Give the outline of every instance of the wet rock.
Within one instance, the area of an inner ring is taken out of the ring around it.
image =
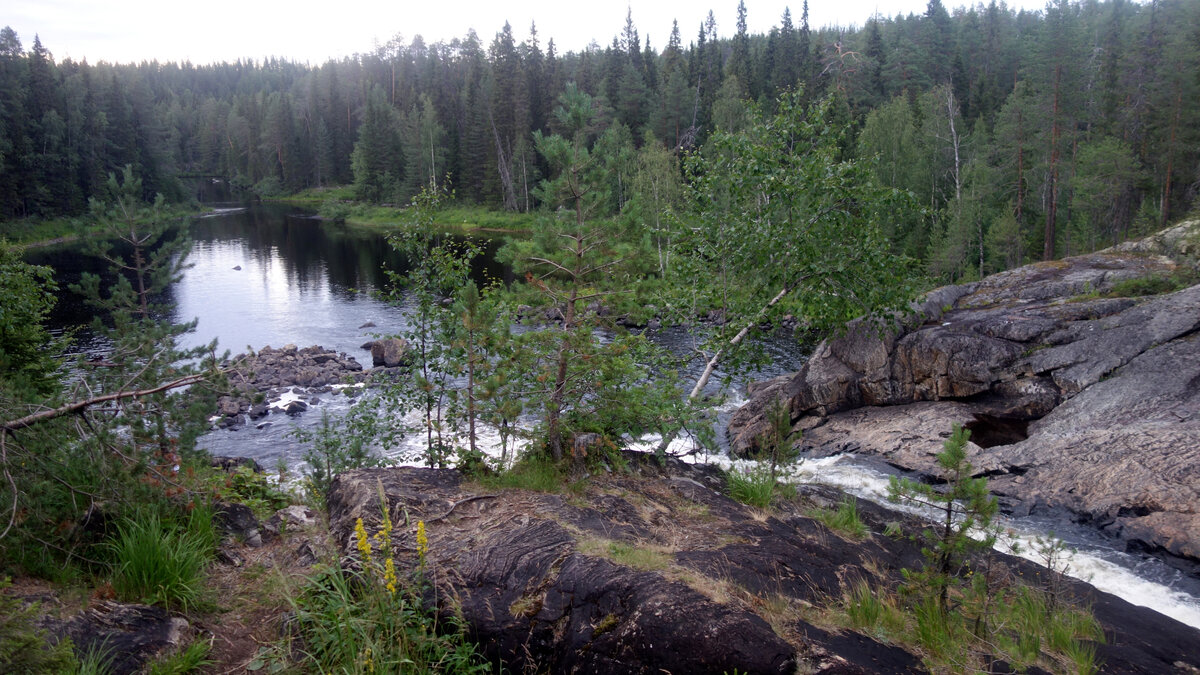
[[[248,467],[255,473],[263,473],[263,467],[256,460],[244,457],[224,456],[211,456],[209,460],[212,467],[221,469],[227,472],[232,472],[241,467]]]
[[[360,329],[373,328],[377,325],[372,321],[368,321],[357,327]]]
[[[298,400],[294,400],[288,402],[282,406],[283,412],[290,416],[296,416],[308,410],[309,406],[305,402]]]
[[[282,349],[274,349],[268,346],[256,353],[238,355],[227,364],[233,369],[230,378],[235,391],[218,399],[218,412],[227,418],[234,418],[246,413],[251,420],[261,419],[269,413],[269,402],[278,400],[282,393],[294,387],[304,387],[309,393],[337,384],[364,381],[366,377],[361,364],[351,357],[316,346],[299,349],[290,344]],[[218,422],[219,426],[228,426],[241,423],[237,422]]]

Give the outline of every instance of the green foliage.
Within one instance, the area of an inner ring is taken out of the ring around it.
[[[777,492],[778,486],[769,467],[758,465],[742,469],[735,469],[726,473],[727,489],[729,496],[736,501],[755,507],[764,509],[770,506]]]
[[[358,128],[358,137],[350,161],[353,171],[355,192],[358,199],[369,202],[396,201],[400,196],[399,188],[404,175],[404,157],[401,144],[399,114],[387,101],[381,87],[375,86],[368,92],[362,125]]]
[[[426,606],[425,593],[433,593],[423,573],[429,545],[423,522],[418,522],[416,536],[416,564],[410,575],[398,570],[392,523],[380,486],[381,524],[379,531],[369,537],[362,519],[358,519],[355,530],[359,555],[356,571],[337,566],[320,570],[292,601],[295,612],[292,653],[301,655],[297,666],[306,671],[353,673],[430,672],[461,673],[487,673],[491,670],[467,639],[459,617],[439,615],[436,606]]]
[[[566,484],[567,475],[561,464],[540,453],[527,453],[507,469],[480,478],[480,482],[489,489],[519,489],[551,493],[561,492]]]
[[[766,414],[768,429],[759,436],[755,457],[768,463],[772,480],[776,479],[781,468],[794,464],[800,455],[795,442],[789,439],[792,433],[792,426],[789,403],[781,397],[774,400],[767,409]]]
[[[891,501],[928,508],[936,514],[938,525],[922,532],[927,545],[922,549],[928,563],[923,570],[905,574],[915,592],[932,598],[941,613],[949,611],[949,592],[964,564],[973,553],[990,550],[997,539],[989,526],[998,509],[998,501],[988,493],[986,478],[971,478],[972,467],[965,457],[970,431],[955,424],[952,434],[936,458],[947,483],[943,489],[910,480],[891,477],[888,496]],[[984,535],[978,539],[971,535],[977,530]]]
[[[873,309],[898,307],[911,297],[905,260],[894,256],[881,225],[910,205],[905,194],[875,184],[866,166],[843,156],[840,143],[846,131],[837,120],[832,100],[806,108],[797,94],[780,98],[774,116],[755,112],[751,124],[740,133],[717,132],[702,153],[689,157],[691,224],[688,237],[680,241],[680,279],[712,278],[715,283],[695,285],[683,307],[720,307],[734,320],[717,328],[715,337],[723,343],[746,324],[777,320],[784,312],[803,316],[815,327],[832,327]],[[783,291],[784,299],[771,306],[769,302]]]
[[[477,375],[483,376],[490,366],[497,340],[503,336],[503,327],[484,314],[478,289],[470,279],[470,263],[480,252],[480,247],[470,240],[462,241],[436,235],[432,227],[435,214],[449,196],[440,189],[425,189],[412,201],[407,226],[389,237],[389,243],[408,258],[409,267],[405,274],[390,273],[394,286],[387,296],[394,302],[410,302],[409,329],[402,336],[406,342],[406,374],[382,394],[390,406],[404,410],[418,409],[423,416],[420,429],[426,440],[426,461],[429,466],[445,466],[453,460],[460,423],[467,425],[467,463],[479,464],[480,454],[476,446],[475,426],[478,419]],[[461,397],[454,382],[460,374],[468,377]]]
[[[123,521],[109,547],[113,563],[112,587],[122,599],[160,605],[174,609],[195,609],[202,599],[202,574],[213,556],[217,539],[210,510],[195,508],[182,522],[164,521],[156,512],[144,512]]]
[[[809,514],[831,529],[854,539],[860,539],[868,535],[869,530],[857,513],[857,503],[853,498],[847,497],[842,500],[837,509],[818,509]]]
[[[1196,275],[1184,270],[1168,275],[1154,275],[1127,279],[1116,282],[1111,287],[1104,295],[1108,297],[1137,297],[1170,293],[1188,287],[1196,282]]]
[[[147,669],[147,675],[187,675],[215,663],[207,657],[212,647],[211,642],[196,640],[183,649],[177,652],[150,664]]]
[[[349,415],[332,421],[326,411],[322,411],[321,426],[314,431],[297,428],[292,434],[302,443],[306,445],[303,459],[307,466],[303,471],[305,488],[314,499],[323,504],[336,475],[352,469],[386,466],[391,463],[372,450],[371,441],[378,436],[379,430],[375,423],[376,417],[370,408],[356,406]]]
[[[614,171],[620,173],[621,158],[612,156],[622,144],[597,141],[597,107],[591,97],[572,83],[560,97],[555,113],[562,135],[533,134],[537,151],[551,167],[551,176],[537,187],[535,195],[558,210],[539,218],[532,238],[506,246],[502,256],[525,274],[528,284],[536,289],[538,302],[560,320],[556,327],[523,334],[518,342],[526,372],[532,374],[528,396],[545,401],[536,446],[560,461],[569,447],[574,461],[583,462],[585,445],[575,441],[584,433],[600,433],[605,444],[619,445],[625,439],[680,423],[681,405],[670,376],[653,367],[661,358],[657,349],[642,337],[620,332],[605,340],[596,332],[603,324],[594,304],[612,293],[637,286],[629,264],[637,248],[618,222],[599,219],[611,205]]]
[[[852,627],[886,638],[902,634],[906,618],[887,593],[873,591],[865,581],[861,581],[843,593],[842,605]]]
[[[61,347],[50,336],[42,324],[54,304],[57,288],[49,268],[30,265],[21,260],[20,252],[0,239],[0,296],[5,299],[0,310],[0,415],[7,417],[11,409],[5,399],[11,397],[21,400],[38,398],[51,392],[55,387],[54,373],[58,365],[54,355]]]
[[[454,619],[443,619],[422,606],[420,596],[414,589],[404,588],[392,593],[375,580],[340,568],[324,570],[315,575],[295,600],[295,652],[300,654],[298,666],[304,669],[318,669],[322,672],[362,673],[407,672],[484,673],[491,672]]]
[[[213,486],[218,493],[233,501],[249,506],[256,514],[265,517],[292,503],[292,495],[262,473],[258,473],[248,466],[239,466],[228,472],[215,472],[211,474],[216,484]]]
[[[19,599],[3,593],[12,584],[9,578],[0,578],[0,670],[7,673],[27,673],[31,674],[71,672],[76,663],[69,639],[53,643],[49,642],[45,631],[37,628],[38,608],[36,604],[26,605]]]
[[[112,668],[113,654],[103,645],[92,647],[87,653],[79,657],[76,666],[70,671],[72,675],[110,675]]]
[[[110,262],[113,284],[103,289],[99,276],[87,274],[72,288],[97,310],[94,330],[105,339],[109,351],[94,363],[80,363],[75,380],[54,382],[49,417],[3,435],[5,468],[15,489],[15,501],[7,501],[21,519],[20,528],[6,528],[0,535],[4,563],[27,572],[59,579],[103,571],[103,536],[98,519],[117,522],[149,504],[155,508],[198,489],[180,470],[194,453],[194,439],[207,428],[214,397],[205,380],[214,380],[214,344],[199,350],[177,350],[176,339],[193,325],[173,325],[157,318],[170,312],[158,299],[185,267],[186,241],[164,242],[170,226],[162,218],[160,198],[150,205],[142,201],[143,184],[128,166],[120,179],[112,173],[106,185],[108,203],[92,202],[93,214],[114,240],[91,242],[93,253]],[[7,405],[2,412],[7,420],[48,408]],[[147,392],[103,402],[91,397],[140,390]],[[6,377],[1,390],[16,380]],[[190,383],[185,395],[176,388]],[[113,241],[123,247],[114,252]]]

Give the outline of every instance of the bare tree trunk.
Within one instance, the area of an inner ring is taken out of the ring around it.
[[[786,286],[764,306],[755,315],[730,341],[716,351],[708,360],[704,370],[688,396],[688,401],[692,401],[699,397],[721,359],[730,350],[734,349],[743,342],[750,332],[766,315],[769,310],[785,298],[804,278],[801,278]],[[660,453],[664,452],[677,435],[677,433],[669,433],[661,441],[656,450]]]
[[[518,207],[509,159],[505,152],[501,138],[493,120],[491,121],[492,127],[497,149],[497,163],[503,189],[504,208],[509,211],[516,211]]]
[[[122,391],[78,401],[56,408],[39,412],[16,419],[0,423],[0,433],[8,433],[29,427],[37,423],[69,414],[80,412],[89,407],[103,403],[132,398],[144,397],[200,382],[206,378],[209,374],[195,374],[178,379],[150,389],[132,391],[128,392]]]

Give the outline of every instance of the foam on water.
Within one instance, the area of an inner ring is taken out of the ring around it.
[[[1134,604],[1147,607],[1194,627],[1200,628],[1200,599],[1188,593],[1144,577],[1134,570],[1145,561],[1126,553],[1093,545],[1078,546],[1074,552],[1067,552],[1064,559],[1068,575],[1087,582],[1097,588]],[[900,509],[919,515],[927,515],[916,509],[904,508],[887,501],[889,478],[886,474],[855,463],[851,455],[840,456],[804,461],[798,469],[797,480],[832,485],[856,496],[896,509]],[[1048,532],[1032,530],[1020,520],[1000,517],[997,522],[1003,529],[1011,531],[1019,545],[1017,555],[1041,564],[1036,552],[1036,537],[1047,537]],[[1154,563],[1158,573],[1164,576],[1178,576],[1160,563]],[[1012,552],[1002,544],[1002,551]]]

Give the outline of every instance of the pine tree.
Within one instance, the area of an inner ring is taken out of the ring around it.
[[[936,458],[946,483],[944,489],[905,478],[890,477],[889,500],[930,509],[936,518],[936,526],[925,530],[923,534],[927,544],[922,550],[928,564],[922,571],[914,573],[905,570],[907,582],[917,590],[927,592],[936,599],[936,605],[944,616],[949,610],[950,590],[963,566],[974,552],[990,550],[996,538],[989,527],[998,510],[998,501],[989,494],[986,478],[972,478],[972,464],[967,460],[966,447],[971,432],[956,424],[952,433]],[[971,535],[981,531],[984,536],[978,539]]]

